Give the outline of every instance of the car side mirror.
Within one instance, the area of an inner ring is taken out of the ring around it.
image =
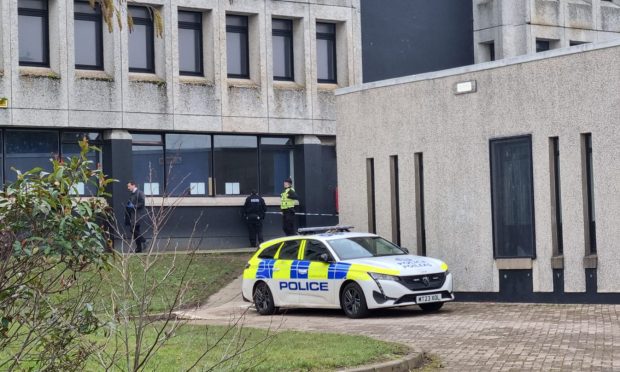
[[[323,262],[328,263],[331,261],[329,255],[327,253],[323,253],[319,255],[319,261]]]
[[[409,254],[410,253],[409,249],[404,247],[400,247],[402,251],[403,250],[406,254]]]

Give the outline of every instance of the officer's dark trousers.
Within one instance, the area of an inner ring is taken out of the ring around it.
[[[263,234],[262,221],[258,220],[256,221],[248,221],[249,238],[250,244],[253,248],[259,246],[257,245],[263,242]]]
[[[288,209],[282,210],[283,218],[283,228],[284,234],[288,236],[295,235],[295,213],[294,208],[290,208]]]
[[[142,252],[143,246],[143,245],[146,241],[146,239],[142,236],[140,224],[136,224],[132,226],[132,233],[133,239],[136,243],[136,248],[135,252],[138,253]]]

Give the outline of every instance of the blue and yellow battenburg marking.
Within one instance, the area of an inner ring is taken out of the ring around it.
[[[284,279],[346,279],[352,265],[348,263],[330,263],[328,266],[322,263],[318,263],[307,261],[296,260],[287,262],[286,260],[262,259],[258,264],[255,276],[256,279],[275,279],[279,278]],[[278,275],[278,273],[290,265],[288,269],[288,275]]]

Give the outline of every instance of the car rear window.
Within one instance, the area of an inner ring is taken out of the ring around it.
[[[272,259],[274,258],[278,248],[279,248],[280,244],[275,244],[265,249],[259,254],[258,258],[265,259]]]
[[[296,260],[298,256],[298,252],[301,242],[300,240],[294,240],[285,242],[280,251],[278,258],[284,260]]]

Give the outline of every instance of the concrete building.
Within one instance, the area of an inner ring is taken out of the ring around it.
[[[472,2],[460,0],[390,0],[387,7],[385,1],[361,0],[362,47],[363,75],[364,82],[368,82],[474,64],[473,22]]]
[[[528,54],[587,43],[611,40],[620,37],[620,0],[473,0],[475,57],[476,63]]]
[[[0,183],[10,182],[14,175],[11,167],[23,169],[47,165],[50,156],[75,154],[76,139],[86,135],[103,148],[102,156],[92,154],[94,163],[100,163],[108,175],[121,181],[112,188],[112,202],[118,216],[122,214],[127,198],[125,183],[133,178],[146,193],[150,204],[177,206],[164,234],[181,240],[190,236],[196,220],[199,236],[206,230],[203,248],[247,246],[248,242],[240,206],[251,189],[258,189],[266,198],[272,212],[265,223],[267,237],[282,234],[278,210],[282,179],[292,176],[300,196],[300,225],[330,223],[336,220],[335,88],[361,83],[360,17],[358,0],[277,1],[267,0],[148,0],[128,3],[134,25],[109,32],[98,9],[92,10],[85,1],[43,0],[4,0],[0,2],[0,94],[9,107],[0,110]],[[163,20],[163,34],[158,37],[156,24],[147,5],[158,8]]]
[[[415,252],[444,259],[454,274],[458,298],[516,301],[601,302],[620,303],[620,257],[618,253],[620,209],[619,187],[620,177],[620,40],[589,44],[436,72],[370,83],[337,90],[338,126],[338,176],[340,188],[348,191],[341,195],[341,221],[378,233]]]

